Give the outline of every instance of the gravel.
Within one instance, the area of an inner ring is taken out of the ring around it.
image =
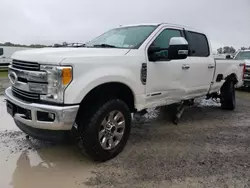
[[[146,118],[146,123],[134,124],[129,142],[124,152],[115,159],[104,164],[100,164],[94,171],[95,177],[89,179],[85,184],[90,186],[105,187],[250,187],[250,136],[250,119],[249,115],[250,103],[250,96],[247,100],[242,98],[237,100],[237,109],[234,111],[224,111],[220,109],[216,103],[205,106],[201,105],[203,100],[199,101],[196,106],[186,109],[183,116],[180,124],[176,126],[165,119],[164,108],[157,111],[153,111],[153,118],[151,122],[147,120],[151,118]],[[158,118],[154,118],[157,113],[159,114]]]

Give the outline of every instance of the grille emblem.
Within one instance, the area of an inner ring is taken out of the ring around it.
[[[10,71],[9,76],[10,81],[13,85],[17,82],[18,78],[15,72],[11,72]]]

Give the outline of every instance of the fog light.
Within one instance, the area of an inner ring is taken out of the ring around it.
[[[29,110],[27,110],[25,114],[27,119],[31,119],[31,111]]]
[[[53,122],[55,119],[55,114],[54,113],[50,113],[46,112],[37,111],[37,120],[40,121],[46,121]]]

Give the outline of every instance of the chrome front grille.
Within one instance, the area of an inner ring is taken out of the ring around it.
[[[38,63],[34,62],[30,62],[17,60],[13,60],[12,63],[12,67],[24,70],[29,70],[36,71],[40,70],[40,65]]]
[[[246,65],[245,73],[246,73],[250,74],[250,65]]]
[[[21,90],[12,86],[12,91],[14,96],[21,99],[25,101],[34,102],[38,101],[40,97],[39,94],[29,92]]]

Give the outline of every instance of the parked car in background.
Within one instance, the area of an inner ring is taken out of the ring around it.
[[[0,55],[1,57],[4,53],[3,48],[0,48]]]
[[[5,92],[7,100],[7,110],[14,119],[17,126],[25,133],[39,139],[55,139],[69,131],[76,130],[78,134],[77,140],[81,150],[95,160],[104,161],[112,158],[119,154],[125,146],[130,134],[131,124],[131,113],[139,112],[149,108],[191,101],[200,96],[220,97],[222,109],[234,110],[236,105],[235,100],[235,87],[242,86],[244,60],[214,60],[208,36],[199,30],[183,26],[168,24],[139,24],[119,27],[109,31],[80,47],[45,48],[41,49],[20,51],[13,54],[12,63],[9,67],[9,77],[12,84]]]
[[[245,68],[243,82],[243,87],[250,87],[250,50],[242,50],[238,51],[236,55],[234,57],[235,60],[244,60],[246,65]]]
[[[4,50],[4,49],[0,47],[0,71],[6,71],[8,67],[9,63],[5,63]]]
[[[29,49],[33,49],[31,48],[22,47],[6,46],[0,46],[0,66],[3,65],[1,66],[6,65],[4,66],[9,65],[10,62],[11,64],[11,57],[13,54],[14,53],[17,51],[19,51]]]
[[[4,49],[0,47],[0,67],[3,62],[3,59],[5,59],[4,54]]]
[[[7,66],[8,66],[11,61],[11,55],[16,51],[12,51],[14,52],[10,54],[8,52],[8,54],[6,53],[10,50],[6,50],[6,47],[0,47],[0,67]]]

